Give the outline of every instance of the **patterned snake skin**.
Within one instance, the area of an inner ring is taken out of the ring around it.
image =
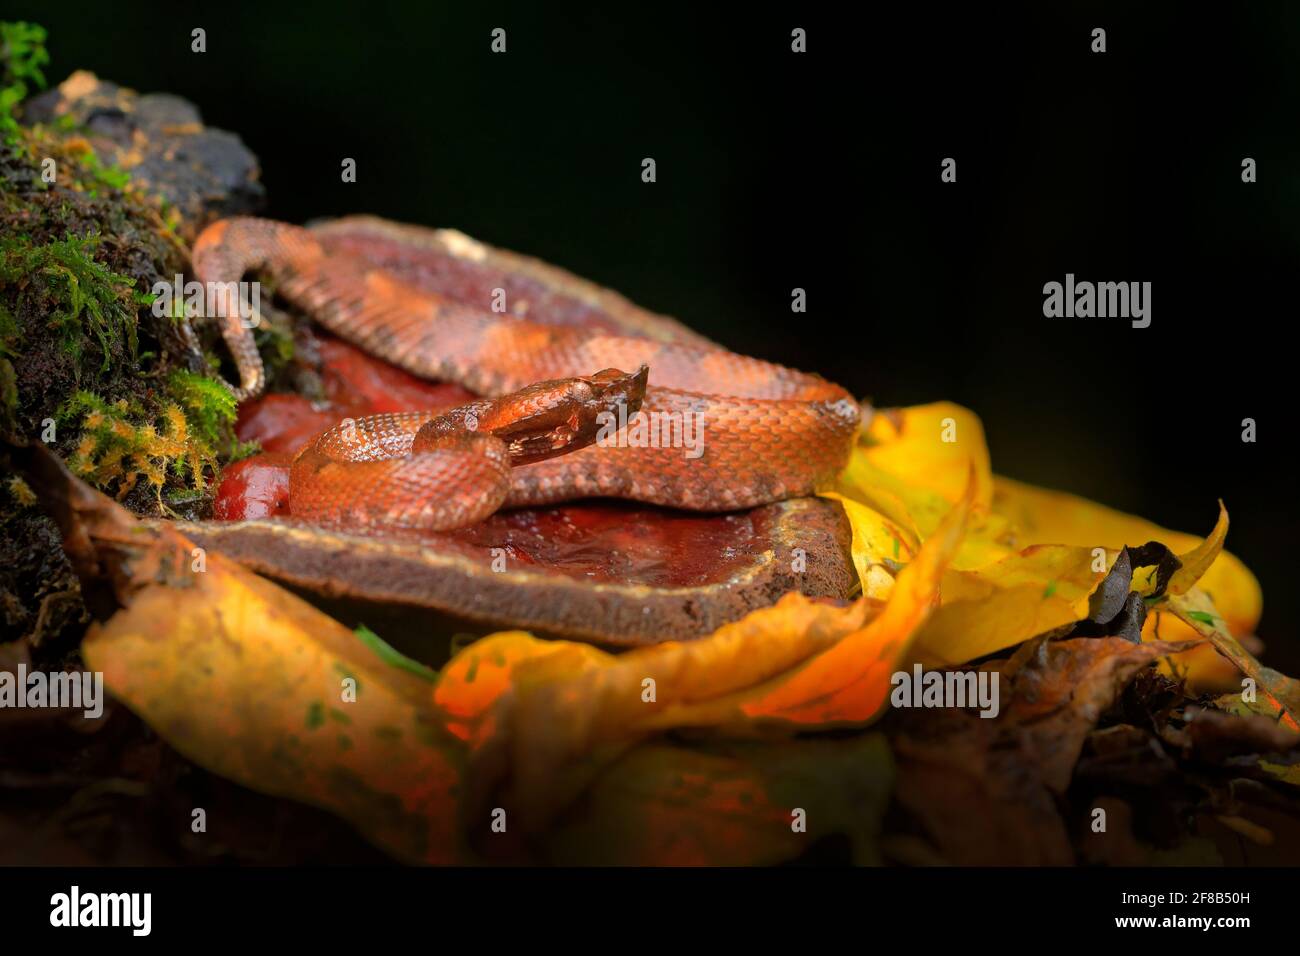
[[[208,305],[240,370],[239,398],[259,394],[266,381],[250,327],[234,306],[232,286],[250,272],[271,276],[279,294],[325,327],[370,353],[422,377],[457,383],[489,399],[442,414],[382,415],[343,421],[301,451],[291,470],[291,513],[342,526],[389,526],[441,530],[472,523],[497,509],[596,496],[615,497],[698,511],[735,510],[811,493],[831,481],[846,463],[859,421],[860,407],[845,390],[818,377],[723,350],[668,319],[643,312],[620,297],[530,259],[483,247],[463,236],[370,219],[342,220],[315,231],[262,219],[238,218],[217,222],[200,234],[192,254],[195,277],[209,288]],[[545,322],[490,310],[488,266],[515,274],[544,303]],[[621,408],[631,424],[598,440],[597,423]],[[697,448],[659,439],[691,434],[680,425],[693,420],[699,428]],[[461,275],[446,274],[449,251],[466,263]],[[636,428],[637,405],[652,427]]]

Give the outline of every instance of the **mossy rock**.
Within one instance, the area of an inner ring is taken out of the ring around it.
[[[211,330],[201,340],[182,316],[154,313],[152,288],[189,270],[189,238],[215,217],[255,210],[263,198],[255,159],[235,136],[204,128],[191,104],[167,95],[142,96],[79,71],[53,91],[17,107],[23,125],[10,124],[0,145],[0,436],[10,444],[46,443],[93,485],[113,494],[139,515],[202,517],[210,506],[211,481],[227,458],[242,451],[233,434],[235,402],[216,377]],[[31,490],[15,479],[0,485],[0,635],[69,646],[84,626],[85,610],[53,525],[31,501]]]
[[[87,71],[76,71],[57,87],[31,99],[24,106],[25,122],[79,130],[105,167],[121,170],[142,190],[161,201],[182,236],[190,242],[204,226],[215,219],[258,211],[266,200],[257,158],[234,133],[205,126],[196,105],[166,92],[142,94],[101,79]]]

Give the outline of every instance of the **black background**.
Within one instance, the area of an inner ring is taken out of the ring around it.
[[[1234,518],[1229,544],[1261,577],[1267,606],[1261,631],[1276,667],[1300,670],[1293,554],[1300,523],[1291,471],[1293,281],[1300,233],[1300,7],[1233,4],[1195,16],[1175,3],[1030,5],[949,13],[928,3],[909,13],[841,3],[705,10],[697,4],[367,3],[316,0],[310,4],[142,8],[126,4],[7,4],[7,14],[49,27],[53,82],[79,67],[143,91],[171,91],[197,103],[209,124],[237,131],[261,159],[271,216],[291,221],[358,212],[463,230],[481,240],[548,259],[671,315],[736,350],[822,373],[882,405],[954,399],[982,415],[996,471],[1015,478],[1070,490],[1184,531],[1208,532],[1222,496]],[[1041,286],[1070,272],[1082,279],[1153,282],[1151,328],[1138,330],[1121,320],[1045,320]],[[808,30],[808,54],[790,53],[792,27]],[[810,311],[793,317],[789,293],[805,287]],[[941,184],[939,162],[957,158],[958,183]],[[489,32],[507,29],[508,54],[492,55]],[[358,183],[340,182],[341,158],[357,159]],[[1241,159],[1257,159],[1259,182],[1241,183]],[[1242,444],[1241,420],[1257,419],[1259,443]],[[1091,31],[1106,28],[1108,52],[1090,53]],[[190,52],[192,28],[207,30],[207,53]],[[642,184],[640,161],[654,157],[659,181]]]
[[[451,939],[483,939],[487,947],[551,948],[623,938],[650,943],[686,938],[706,951],[756,948],[786,953],[807,950],[810,934],[875,944],[884,936],[914,940],[918,951],[960,952],[982,939],[1083,943],[1129,939],[1131,946],[1157,939],[1175,952],[1282,938],[1294,928],[1290,871],[1262,868],[1055,868],[897,868],[590,868],[385,868],[341,871],[329,868],[10,868],[0,868],[0,904],[6,944],[34,941],[116,948],[142,942],[124,928],[50,928],[49,917],[54,893],[150,892],[153,942],[158,945],[205,943],[242,952],[254,941],[330,948],[360,942],[390,946],[418,941],[437,947]],[[1116,926],[1116,917],[1250,918],[1250,928],[1148,929]],[[1187,902],[1154,906],[1122,902],[1125,895],[1183,894]],[[1233,893],[1250,898],[1238,903],[1191,905],[1195,893]]]

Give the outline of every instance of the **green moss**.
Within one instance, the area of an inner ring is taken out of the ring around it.
[[[118,155],[69,114],[43,124],[19,125],[24,97],[44,83],[44,31],[30,25],[0,24],[0,436],[20,443],[45,442],[62,459],[137,514],[203,518],[210,513],[218,453],[247,454],[251,446],[234,441],[232,407],[226,396],[173,373],[179,368],[203,374],[202,362],[172,318],[143,308],[155,283],[188,270],[189,249],[177,230],[181,214],[148,192],[148,186],[107,161]],[[60,545],[61,534],[41,507],[31,507],[32,489],[4,474],[0,486],[0,631],[38,635],[42,648],[72,647],[85,629],[86,609],[76,597],[77,578]],[[121,163],[131,165],[133,152],[123,150]],[[49,595],[65,595],[70,599],[49,602]]]
[[[15,143],[19,137],[19,127],[13,114],[14,110],[26,97],[29,91],[28,82],[44,89],[46,82],[41,68],[49,63],[49,57],[45,48],[46,30],[38,25],[19,21],[15,22],[0,22],[0,68],[3,72],[0,88],[0,133],[8,144]]]
[[[219,380],[178,367],[151,352],[140,353],[138,334],[139,310],[154,299],[136,290],[136,281],[93,259],[100,242],[95,234],[82,238],[70,232],[64,238],[38,243],[21,233],[0,240],[0,417],[12,428],[20,400],[11,358],[42,342],[52,342],[78,384],[90,367],[89,356],[97,358],[93,387],[78,387],[58,408],[57,418],[72,429],[76,442],[69,455],[70,466],[88,482],[123,498],[141,484],[150,487],[158,507],[165,512],[167,503],[184,506],[200,500],[187,490],[203,491],[219,469],[223,454],[247,455],[257,447],[237,442],[234,433],[237,401]],[[169,475],[176,475],[165,499],[162,492]]]
[[[138,359],[137,309],[152,302],[152,297],[135,291],[133,281],[95,261],[93,255],[99,243],[99,236],[78,237],[68,232],[63,239],[35,245],[24,236],[0,238],[0,290],[16,287],[20,306],[25,299],[37,306],[79,375],[87,344],[97,341],[102,357],[101,372],[107,370],[117,343],[125,359],[134,362]],[[11,355],[17,347],[17,325],[13,323],[14,339],[5,343]]]
[[[4,304],[0,302],[0,356],[9,357],[16,355],[14,349],[20,336],[20,328],[14,315]]]
[[[30,91],[29,83],[43,89],[47,84],[41,68],[50,62],[45,45],[47,33],[40,25],[20,21],[0,23],[0,134],[7,145],[14,147],[32,163],[47,157],[63,160],[58,164],[72,173],[73,187],[98,197],[101,190],[123,192],[131,183],[130,173],[116,164],[105,165],[86,140],[69,136],[78,128],[72,116],[60,117],[52,126],[59,136],[50,138],[39,128],[23,129],[13,114]],[[47,148],[55,144],[69,147],[70,155],[61,155],[65,150]],[[49,188],[42,180],[36,188]]]
[[[81,440],[69,463],[72,469],[93,485],[103,488],[115,488],[119,497],[124,497],[142,478],[160,491],[165,479],[166,465],[184,453],[184,435],[176,433],[177,427],[185,428],[183,412],[171,417],[162,432],[152,423],[144,423],[145,410],[136,402],[125,399],[110,403],[88,391],[77,391],[61,409],[61,419],[80,428]]]
[[[183,410],[189,424],[191,433],[195,438],[214,448],[220,447],[230,442],[237,409],[237,402],[230,390],[219,381],[181,369],[175,369],[168,378],[168,390],[171,397]]]
[[[111,403],[85,390],[76,392],[62,408],[60,418],[80,429],[81,439],[69,462],[71,468],[91,484],[124,497],[143,480],[153,489],[161,507],[163,486],[169,469],[197,490],[205,488],[209,476],[219,473],[219,442],[230,433],[233,411],[228,420],[217,406],[204,397],[205,390],[188,381],[180,390],[190,403],[186,408],[176,401],[163,401],[160,413],[151,414],[139,402],[122,399]]]
[[[124,496],[143,480],[155,490],[160,504],[168,470],[179,476],[196,492],[205,488],[209,477],[219,473],[223,450],[233,447],[245,455],[251,450],[233,437],[237,403],[228,389],[217,380],[176,368],[166,379],[165,397],[146,405],[138,400],[122,399],[112,403],[86,390],[77,391],[61,410],[59,419],[78,428],[82,437],[69,463],[75,472],[96,486]],[[171,504],[187,504],[197,497],[174,489],[165,498]]]
[[[254,331],[255,342],[266,366],[266,373],[269,378],[273,377],[292,363],[295,353],[295,346],[292,330],[284,323],[269,321],[263,321]],[[270,294],[264,286],[262,293],[269,296]]]
[[[101,188],[120,192],[126,190],[131,182],[130,174],[115,163],[107,166],[103,164],[94,150],[87,143],[81,151],[80,160],[85,173],[80,184],[93,196],[97,196]]]

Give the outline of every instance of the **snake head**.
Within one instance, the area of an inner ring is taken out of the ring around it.
[[[605,428],[611,434],[641,409],[648,377],[648,366],[642,365],[636,372],[626,373],[617,369],[605,369],[592,375],[538,383],[498,400],[498,413],[490,426],[490,431],[508,444],[513,466],[537,462],[586,447],[597,440]]]

